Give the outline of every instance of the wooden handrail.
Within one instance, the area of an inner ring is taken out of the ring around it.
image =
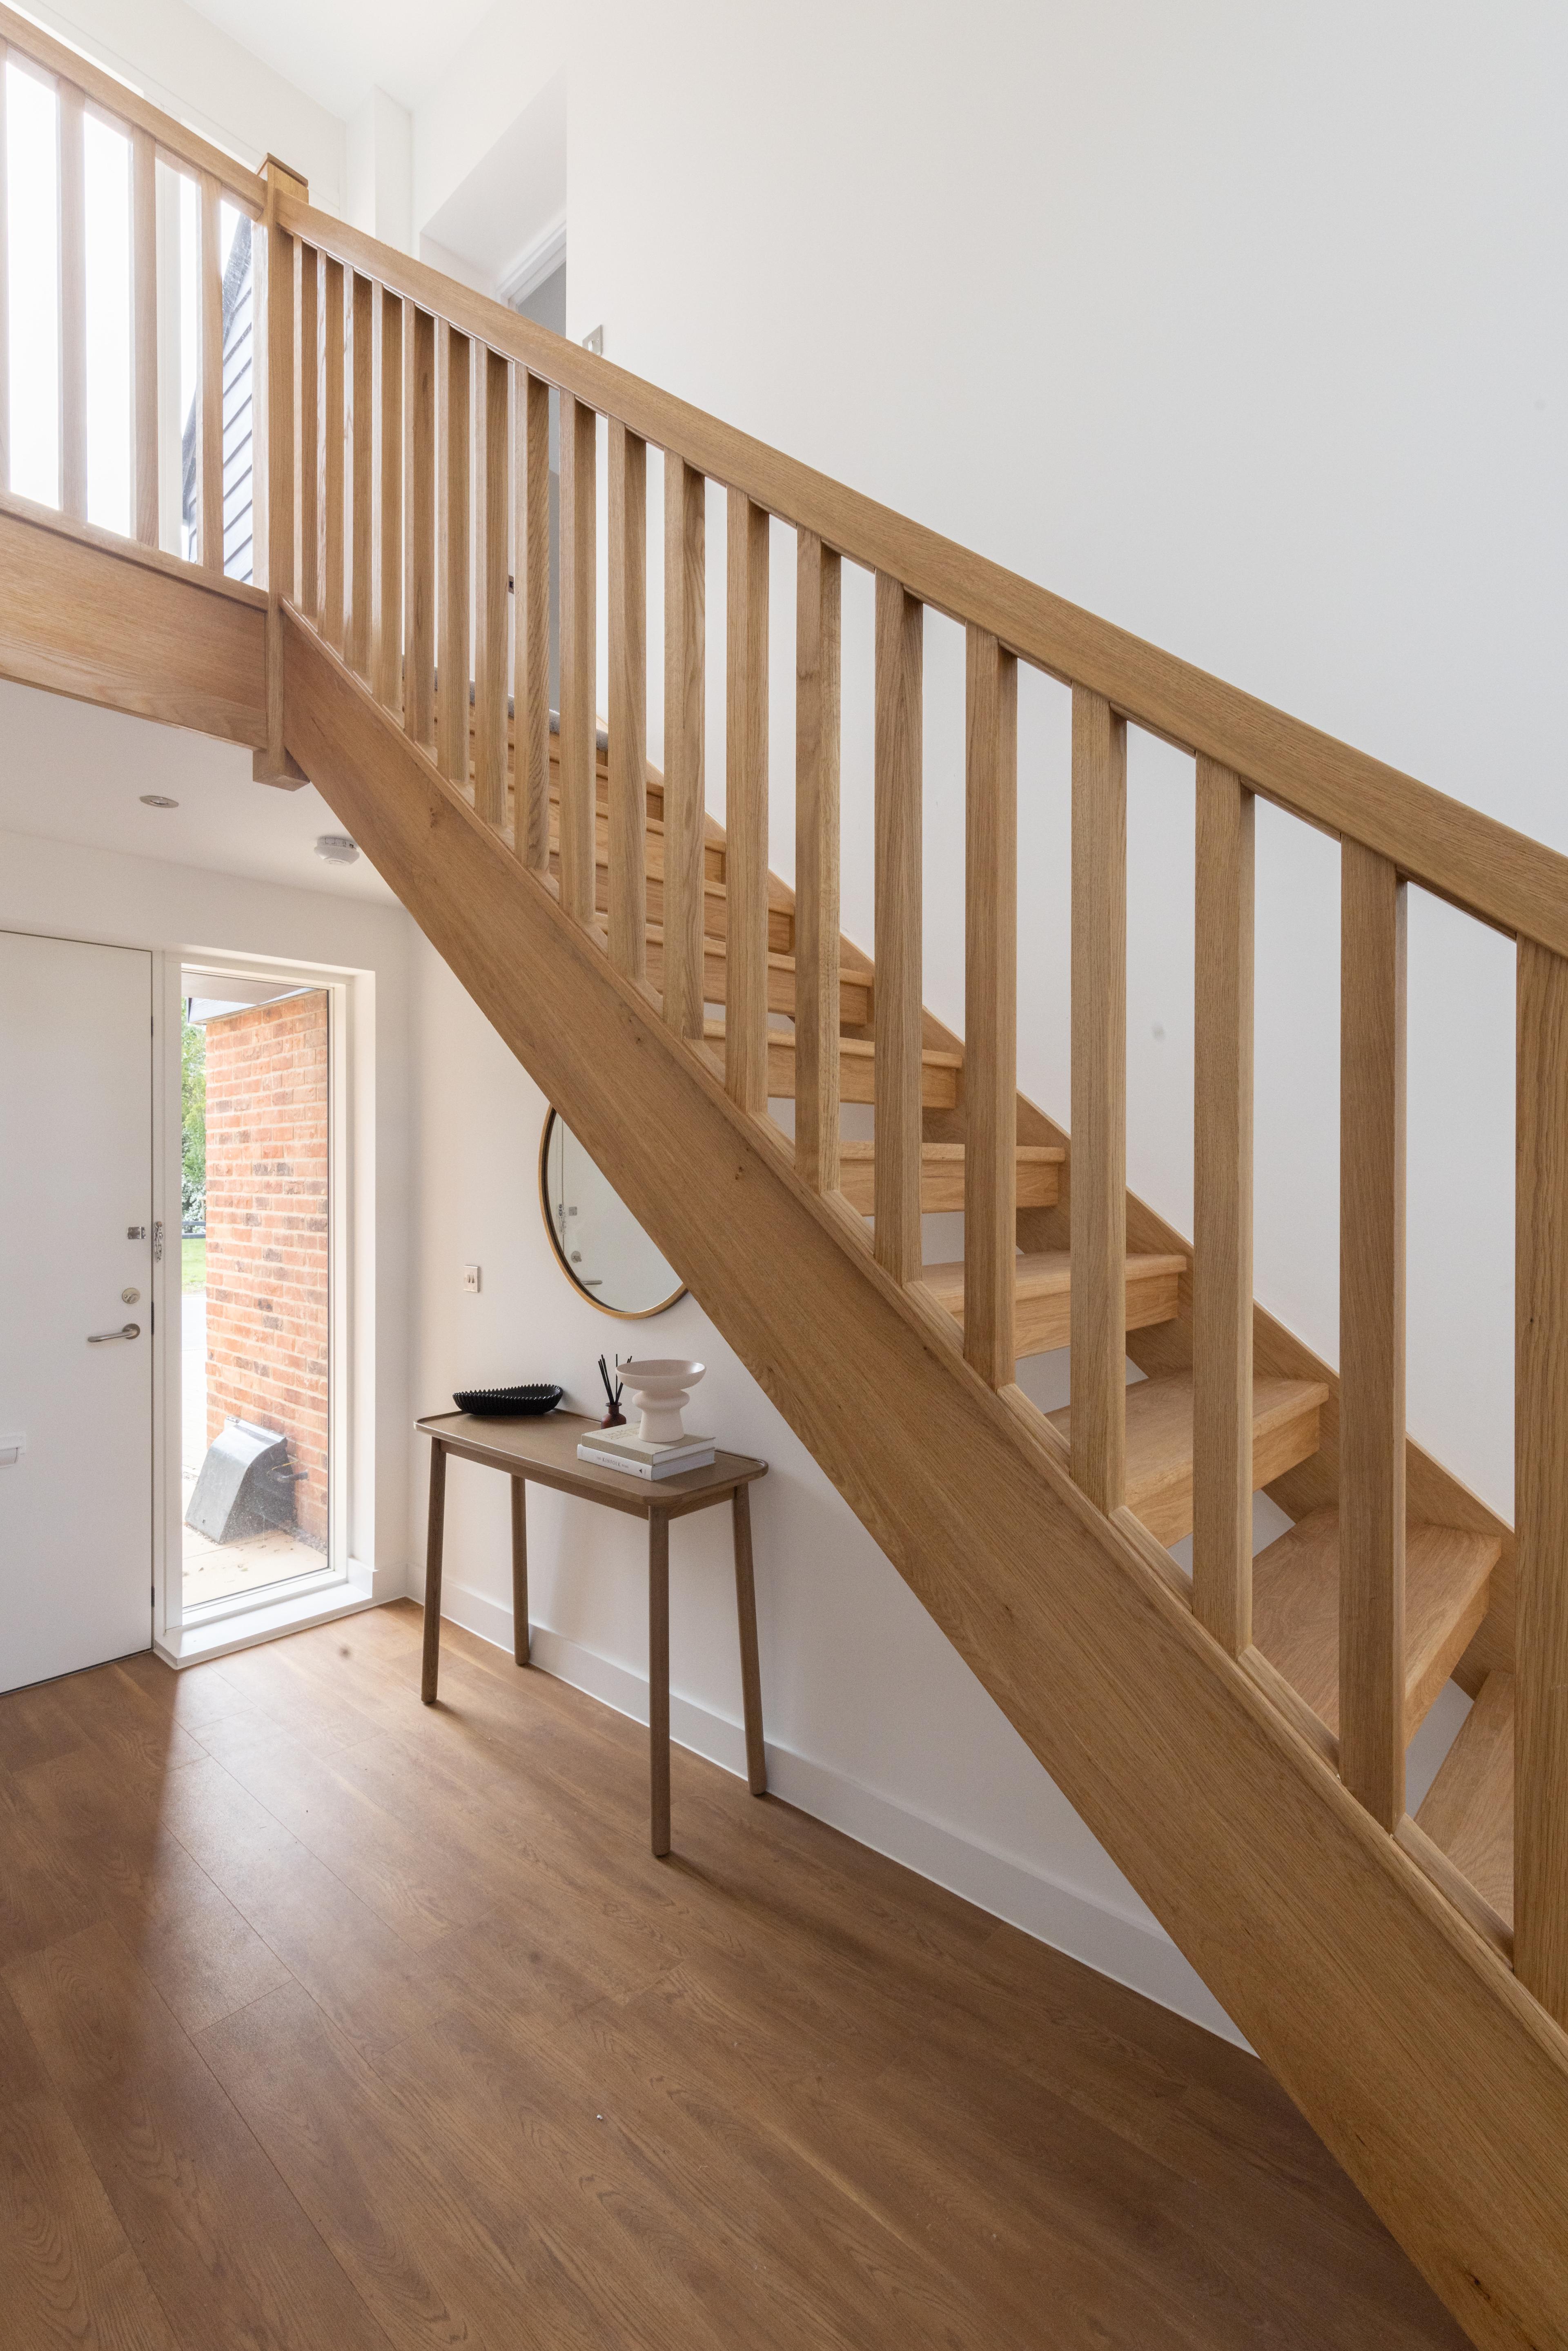
[[[150,133],[160,154],[186,173],[211,175],[237,204],[258,219],[266,212],[266,180],[220,148],[190,131],[92,60],[9,8],[0,5],[0,37],[19,65],[71,85],[81,93],[93,112],[116,125]]]
[[[778,518],[810,532],[864,568],[896,578],[913,596],[962,623],[982,626],[1026,662],[1065,682],[1088,687],[1145,729],[1233,770],[1252,789],[1316,825],[1375,849],[1409,879],[1510,935],[1530,936],[1568,956],[1568,857],[1235,688],[726,424],[421,263],[308,206],[284,201],[278,210],[284,225],[459,327],[727,487],[739,489]]]

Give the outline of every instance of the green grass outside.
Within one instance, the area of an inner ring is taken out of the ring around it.
[[[187,1292],[204,1290],[206,1246],[205,1238],[183,1238],[182,1241],[182,1290]]]

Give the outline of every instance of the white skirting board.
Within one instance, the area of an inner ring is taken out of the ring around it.
[[[766,1753],[770,1792],[1089,1967],[1245,2049],[1249,2046],[1199,1978],[1155,1921],[1119,1909],[1023,1862],[898,1804],[881,1793],[768,1738]],[[541,1625],[529,1628],[533,1664],[639,1722],[648,1720],[646,1677]],[[741,1778],[745,1770],[743,1726],[671,1690],[671,1726],[673,1740]],[[444,1616],[510,1654],[513,1646],[513,1612],[477,1592],[447,1579],[443,1589]]]

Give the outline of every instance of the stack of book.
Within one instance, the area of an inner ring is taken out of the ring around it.
[[[716,1452],[715,1441],[708,1436],[684,1436],[675,1441],[663,1443],[645,1440],[623,1428],[597,1429],[577,1445],[578,1458],[594,1466],[614,1469],[645,1479],[655,1479],[685,1473],[714,1463]]]

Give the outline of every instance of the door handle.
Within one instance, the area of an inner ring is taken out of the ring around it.
[[[127,1322],[119,1329],[99,1333],[88,1335],[88,1343],[95,1344],[121,1340],[133,1340],[141,1336],[141,1326],[134,1322]]]

